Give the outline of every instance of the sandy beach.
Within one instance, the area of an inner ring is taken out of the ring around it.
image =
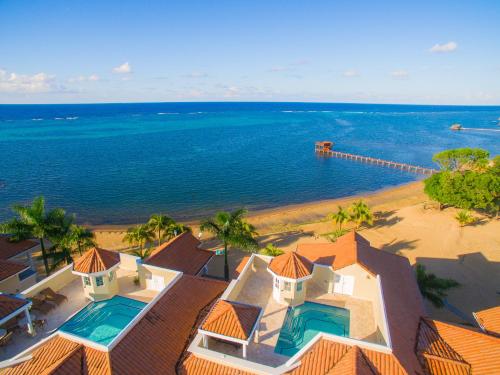
[[[270,242],[288,251],[293,250],[299,242],[328,242],[322,234],[330,232],[334,229],[334,223],[325,219],[328,214],[337,210],[338,205],[347,206],[361,197],[378,217],[373,226],[361,229],[360,233],[368,239],[376,247],[382,250],[406,256],[412,264],[416,262],[424,264],[428,270],[441,277],[450,277],[460,282],[462,286],[450,292],[448,302],[459,311],[458,315],[450,312],[449,309],[436,309],[427,303],[429,315],[435,318],[459,322],[465,322],[459,316],[461,312],[468,316],[474,311],[500,304],[500,289],[492,280],[500,280],[500,220],[481,217],[478,223],[472,226],[460,227],[454,217],[457,211],[451,208],[440,211],[427,197],[423,191],[423,183],[420,181],[359,196],[289,206],[249,213],[249,221],[254,224],[259,234],[259,242],[263,246]],[[101,226],[94,229],[99,246],[111,249],[122,249],[128,246],[121,241],[127,227],[121,226]],[[235,250],[230,255],[231,267],[235,267],[246,253]],[[202,240],[205,247],[210,248],[218,245],[204,233]],[[198,222],[190,222],[194,233],[199,234]],[[221,262],[218,258],[214,265]]]

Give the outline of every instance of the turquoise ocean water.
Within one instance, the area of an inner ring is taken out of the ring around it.
[[[337,150],[432,167],[432,154],[443,149],[458,147],[482,147],[497,155],[500,150],[500,132],[473,131],[453,132],[448,129],[455,121],[467,127],[499,129],[500,107],[421,106],[293,103],[138,103],[134,104],[67,105],[0,105],[0,221],[10,217],[10,204],[28,202],[36,195],[43,194],[51,206],[60,206],[77,215],[79,221],[89,223],[132,223],[144,220],[153,212],[168,213],[179,219],[203,217],[218,209],[230,209],[241,205],[255,209],[340,197],[384,188],[415,180],[417,175],[344,160],[318,158],[314,153],[314,141],[319,140],[333,140]]]

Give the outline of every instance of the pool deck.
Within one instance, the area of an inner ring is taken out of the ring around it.
[[[239,302],[260,306],[263,310],[258,337],[258,343],[251,342],[247,349],[247,359],[254,362],[276,367],[287,361],[289,357],[278,354],[274,352],[287,311],[287,306],[277,304],[272,295],[272,276],[267,270],[268,263],[264,259],[256,257],[252,268],[248,269],[250,273],[238,295],[234,299]],[[372,303],[371,301],[358,299],[348,296],[325,293],[321,288],[314,283],[310,283],[307,290],[306,301],[344,308],[350,310],[350,337],[379,344],[382,336],[377,332]],[[237,357],[242,358],[242,351],[241,346],[224,343],[210,338],[207,343],[209,349]]]
[[[37,311],[31,311],[32,318],[41,319],[45,319],[47,323],[44,328],[38,328],[34,337],[30,336],[24,328],[15,331],[10,342],[5,346],[0,348],[0,361],[10,359],[54,333],[62,324],[88,304],[91,301],[85,298],[81,278],[79,277],[66,285],[57,292],[68,297],[68,300],[63,303],[46,314],[41,314]],[[119,286],[119,291],[118,295],[147,303],[151,302],[152,300],[159,292],[145,289],[134,283],[137,272],[118,268],[117,275]]]

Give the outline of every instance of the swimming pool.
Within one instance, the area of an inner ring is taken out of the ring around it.
[[[342,308],[310,302],[306,302],[298,307],[289,307],[275,348],[275,352],[287,356],[293,356],[320,332],[349,337],[349,320],[350,322],[349,310]]]
[[[60,331],[75,335],[95,342],[106,346],[124,329],[126,325],[135,318],[146,305],[145,303],[120,296],[114,296],[113,298],[102,301],[90,303],[60,327]]]

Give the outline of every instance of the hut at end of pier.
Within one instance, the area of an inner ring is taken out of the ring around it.
[[[327,141],[319,141],[315,143],[315,151],[318,152],[330,152],[333,146],[333,142]]]

